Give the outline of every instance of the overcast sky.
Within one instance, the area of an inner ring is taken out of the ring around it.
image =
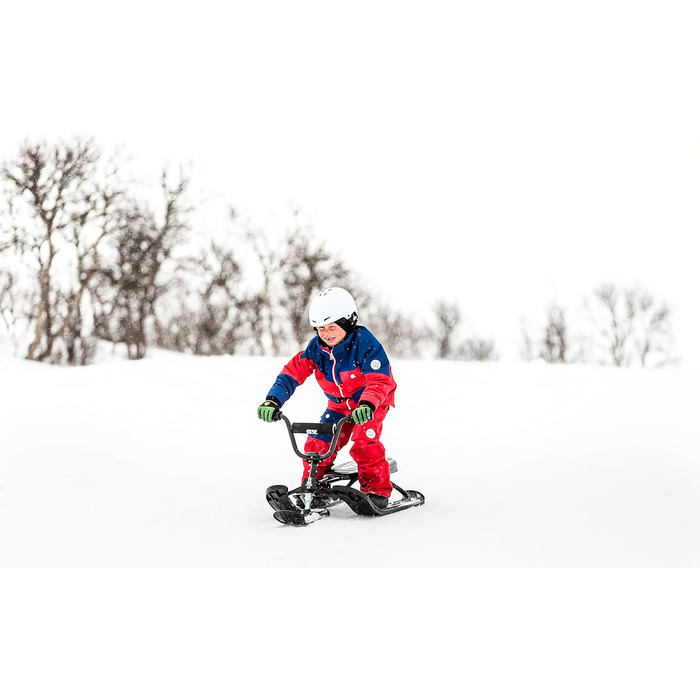
[[[517,336],[520,315],[538,316],[551,299],[573,307],[601,282],[641,283],[674,305],[681,351],[700,355],[697,306],[700,302],[697,243],[700,226],[700,28],[689,2],[380,2],[144,2],[37,2],[4,10],[0,38],[3,108],[0,114],[0,148],[6,156],[25,138],[90,135],[107,147],[120,142],[147,164],[192,163],[199,187],[261,218],[283,212],[291,201],[314,220],[317,235],[393,303],[425,311],[437,297],[458,300],[476,332],[508,340]]]

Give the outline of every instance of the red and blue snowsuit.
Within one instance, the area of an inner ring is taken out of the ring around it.
[[[381,344],[367,328],[359,326],[337,346],[329,347],[315,335],[306,348],[286,364],[268,393],[284,404],[298,387],[313,373],[329,401],[320,423],[337,423],[356,408],[362,399],[371,403],[375,409],[371,420],[360,426],[349,422],[343,424],[335,452],[318,467],[317,478],[321,478],[334,462],[336,455],[352,437],[353,443],[349,455],[357,462],[359,483],[362,491],[388,497],[391,493],[390,470],[380,438],[384,419],[390,407],[394,405],[395,383],[388,358]],[[308,437],[304,450],[323,453],[327,451],[331,436]],[[309,463],[305,462],[303,481],[309,474]]]

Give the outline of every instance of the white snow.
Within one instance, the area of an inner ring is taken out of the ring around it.
[[[398,459],[397,484],[424,492],[426,505],[378,519],[356,517],[345,505],[334,508],[330,517],[303,529],[278,525],[263,497],[266,487],[277,482],[297,486],[302,469],[282,425],[258,422],[255,410],[284,363],[284,358],[240,357],[197,358],[154,351],[145,361],[131,362],[106,355],[93,367],[67,368],[0,358],[2,445],[0,455],[0,567],[698,567],[700,560],[700,443],[696,437],[700,375],[673,369],[655,371],[533,364],[394,361],[398,405],[386,419],[384,439],[388,454]],[[311,378],[284,408],[292,420],[317,420],[324,406],[322,394]]]

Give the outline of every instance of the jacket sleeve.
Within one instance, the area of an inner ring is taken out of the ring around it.
[[[299,385],[303,383],[313,372],[315,368],[315,364],[306,356],[306,350],[294,356],[283,368],[266,396],[277,398],[282,405],[289,399]]]
[[[383,347],[374,337],[370,335],[370,340],[362,358],[361,369],[366,381],[366,385],[360,400],[368,401],[376,408],[384,404],[394,406],[394,394],[396,386],[388,357]]]

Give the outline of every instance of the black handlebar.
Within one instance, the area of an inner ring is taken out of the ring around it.
[[[277,418],[283,420],[287,428],[293,448],[296,454],[303,459],[312,460],[319,463],[333,454],[340,436],[340,429],[344,424],[353,418],[349,415],[345,416],[337,424],[329,423],[293,423],[280,411]],[[312,435],[333,435],[328,450],[325,454],[312,453],[305,453],[300,451],[297,445],[294,434],[303,434]]]

